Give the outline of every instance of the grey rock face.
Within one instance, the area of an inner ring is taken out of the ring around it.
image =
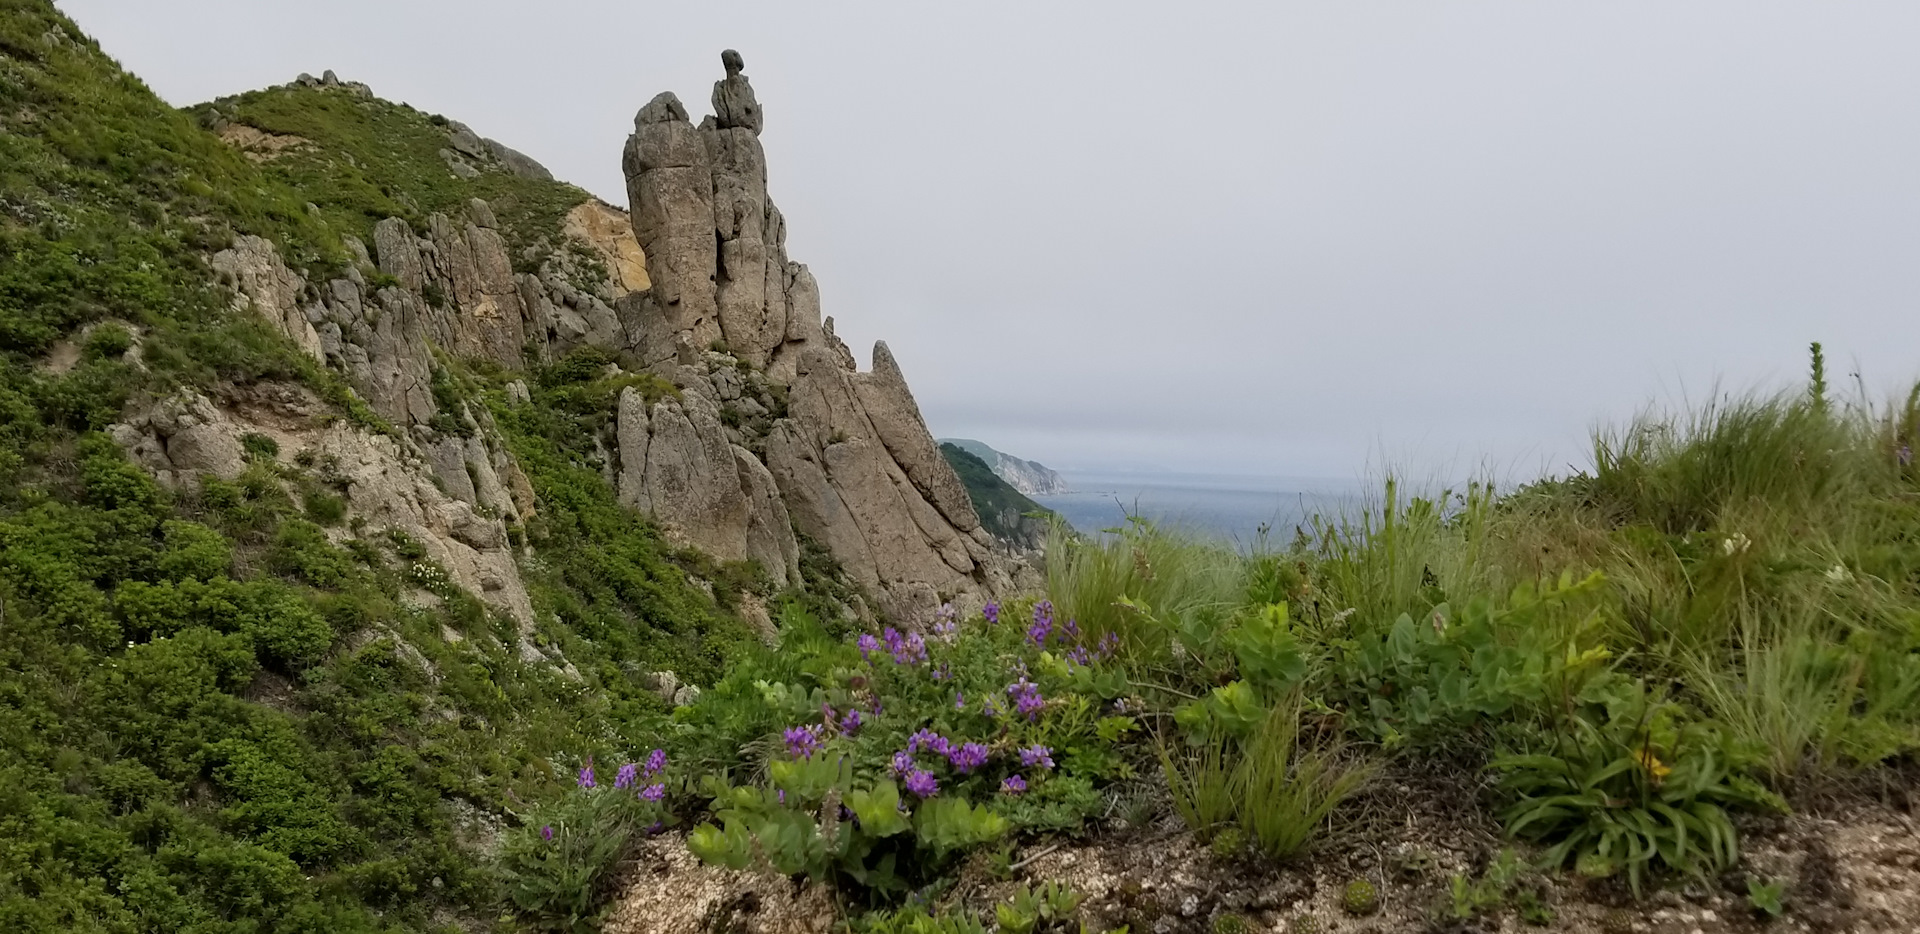
[[[746,76],[742,73],[744,66],[742,58],[737,51],[729,49],[722,52],[722,61],[727,77],[715,83],[711,99],[717,125],[721,129],[739,128],[748,130],[757,136],[763,128],[763,117],[751,86]]]
[[[465,124],[456,121],[449,124],[449,143],[455,151],[474,158],[484,158],[487,154],[487,149],[478,135]]]
[[[553,177],[550,171],[534,159],[495,140],[488,138],[481,141],[491,156],[512,174],[522,178],[544,181],[552,181]]]
[[[686,379],[679,398],[667,398],[648,404],[636,388],[623,389],[619,402],[617,432],[620,469],[617,485],[620,501],[654,517],[671,537],[724,561],[757,560],[777,585],[784,585],[798,570],[798,544],[773,478],[751,453],[730,443],[708,384]]]
[[[994,593],[1010,585],[962,485],[938,450],[886,345],[876,347],[873,373],[860,374],[853,356],[822,317],[817,283],[806,267],[786,257],[786,220],[768,196],[766,159],[758,137],[765,120],[737,52],[722,53],[728,75],[713,87],[714,116],[695,127],[676,96],[662,93],[641,109],[624,155],[634,232],[646,256],[651,289],[616,303],[632,351],[650,367],[682,374],[700,369],[698,352],[723,340],[727,355],[709,355],[702,380],[676,376],[687,413],[725,410],[727,424],[707,424],[663,404],[621,406],[622,499],[689,530],[696,515],[720,521],[730,531],[709,543],[717,556],[735,556],[743,543],[764,566],[786,561],[788,536],[777,535],[781,505],[793,527],[826,545],[890,616],[910,619],[930,613],[942,599],[966,593]],[[720,510],[707,493],[677,481],[682,471],[655,469],[655,462],[707,468],[723,443],[736,454],[732,483],[755,504],[744,513]],[[760,381],[787,389],[779,402],[741,381],[730,367],[737,359]],[[751,535],[732,532],[743,516]]]
[[[213,270],[235,293],[235,311],[244,311],[248,306],[317,361],[324,358],[319,334],[298,305],[305,281],[287,267],[270,241],[251,235],[238,236],[230,248],[217,253],[209,260]]]
[[[646,255],[653,313],[664,325],[663,332],[703,348],[721,339],[714,285],[717,272],[712,171],[705,146],[676,96],[663,92],[640,111],[623,159],[634,231]],[[642,354],[655,359],[658,348],[642,348]]]

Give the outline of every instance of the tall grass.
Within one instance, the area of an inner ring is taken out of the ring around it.
[[[1195,831],[1207,836],[1233,825],[1245,832],[1251,846],[1271,859],[1284,859],[1307,853],[1320,840],[1337,808],[1365,787],[1377,770],[1375,762],[1355,756],[1344,743],[1302,744],[1299,730],[1302,708],[1298,697],[1273,707],[1245,741],[1218,734],[1177,754],[1161,746],[1160,757],[1178,815]]]
[[[1099,540],[1076,538],[1057,524],[1050,535],[1047,566],[1048,590],[1060,616],[1076,620],[1081,628],[1097,639],[1112,633],[1119,637],[1121,655],[1140,664],[1163,664],[1170,660],[1175,629],[1170,621],[1221,613],[1243,603],[1249,579],[1245,561],[1230,547],[1189,532],[1161,527],[1135,518],[1117,534]]]

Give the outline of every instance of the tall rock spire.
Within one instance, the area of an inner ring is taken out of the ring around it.
[[[826,546],[890,617],[909,621],[928,617],[943,600],[993,596],[1012,588],[1007,564],[994,550],[960,481],[939,453],[890,351],[878,344],[872,373],[858,373],[852,356],[822,323],[817,287],[806,267],[786,257],[784,218],[767,194],[767,167],[759,137],[765,118],[736,51],[722,53],[726,76],[713,85],[711,115],[695,127],[675,95],[662,92],[641,110],[624,156],[634,231],[647,258],[651,293],[623,308],[634,353],[679,386],[681,400],[623,399],[619,424],[622,498],[723,557],[743,556],[759,547],[792,563],[791,527]],[[677,412],[725,412],[738,396],[730,361],[744,362],[752,378],[781,388],[781,410],[754,437],[733,437],[739,477],[728,477],[711,434],[722,431],[720,417],[677,418]],[[744,511],[732,500],[735,486],[760,505]],[[661,433],[685,421],[684,438]]]

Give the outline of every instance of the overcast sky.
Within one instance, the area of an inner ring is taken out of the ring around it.
[[[825,307],[864,363],[873,339],[889,341],[935,434],[969,436],[1058,467],[1143,466],[1345,478],[1387,462],[1430,475],[1486,468],[1525,476],[1584,462],[1590,428],[1722,387],[1785,386],[1802,378],[1808,341],[1824,340],[1837,377],[1858,367],[1877,393],[1920,375],[1920,3],[1634,2],[969,3],[617,2],[498,0],[62,0],[61,7],[168,100],[181,106],[331,68],[388,98],[460,119],[612,202],[626,203],[618,158],[635,110],[663,89],[704,114],[722,47],[739,48],[765,111],[771,194],[788,218],[790,253],[817,273]]]

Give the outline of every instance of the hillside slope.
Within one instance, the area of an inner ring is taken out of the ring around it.
[[[997,537],[1017,547],[1032,550],[1044,547],[1053,513],[1031,499],[993,472],[985,460],[952,442],[942,442],[940,450],[967,489],[984,526]]]
[[[969,439],[941,439],[941,444],[953,444],[984,462],[999,477],[1020,493],[1027,496],[1056,494],[1072,492],[1062,475],[1036,462],[1023,459],[999,451],[980,441]]]
[[[771,603],[832,613],[857,600],[819,549],[797,542],[785,588],[749,561],[725,563],[673,539],[620,499],[605,439],[623,401],[673,403],[682,390],[657,377],[623,370],[591,341],[615,300],[649,285],[623,216],[491,147],[460,152],[459,126],[337,83],[294,83],[181,112],[164,104],[44,0],[0,0],[0,406],[0,929],[11,931],[486,930],[502,905],[487,864],[497,839],[586,760],[612,760],[692,733],[671,720],[675,683],[709,684],[768,628]],[[516,304],[534,325],[504,345],[486,316]]]

